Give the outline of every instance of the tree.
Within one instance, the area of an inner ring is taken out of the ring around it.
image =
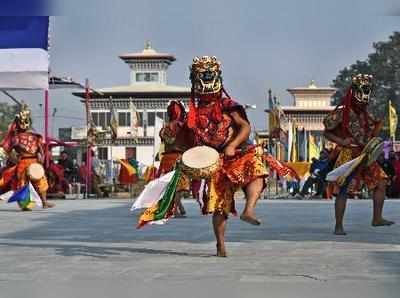
[[[371,109],[377,117],[385,117],[388,113],[388,103],[390,99],[395,106],[398,112],[400,109],[400,32],[394,32],[387,41],[378,42],[373,44],[374,52],[370,54],[365,61],[357,61],[353,64],[341,70],[336,78],[333,82],[332,86],[338,89],[337,93],[334,96],[334,104],[338,104],[350,85],[352,76],[359,73],[370,74],[374,75],[374,91],[371,100]]]
[[[4,103],[0,103],[0,134],[1,132],[0,139],[2,139],[3,138],[8,129],[9,124],[13,121],[18,110],[18,106],[16,105],[12,105],[2,102]]]

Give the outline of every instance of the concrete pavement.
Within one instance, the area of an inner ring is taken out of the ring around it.
[[[140,230],[135,229],[137,214],[131,214],[129,210],[132,200],[115,200],[79,200],[57,201],[57,208],[24,213],[18,211],[15,205],[2,203],[0,209],[0,297],[160,297],[339,297],[399,297],[400,284],[400,201],[387,201],[385,208],[387,218],[392,219],[399,223],[391,227],[371,228],[371,201],[350,201],[345,226],[349,236],[341,237],[332,235],[333,219],[333,203],[322,201],[260,201],[257,212],[264,223],[259,227],[253,227],[233,217],[229,223],[227,236],[229,257],[224,259],[213,257],[215,246],[209,217],[199,215],[197,203],[185,200],[188,219],[173,219],[165,226],[147,226]],[[239,200],[238,211],[244,206]]]

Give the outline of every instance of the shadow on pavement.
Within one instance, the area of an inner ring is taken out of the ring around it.
[[[74,245],[52,245],[51,241],[68,241],[94,243],[123,243],[139,241],[145,241],[156,242],[161,241],[193,243],[204,243],[213,242],[214,238],[211,225],[211,217],[199,215],[198,207],[195,203],[186,204],[189,218],[181,219],[171,219],[168,224],[161,226],[146,226],[140,230],[135,229],[138,213],[130,214],[128,201],[111,204],[109,208],[99,209],[73,210],[65,212],[59,212],[51,211],[48,216],[32,217],[32,226],[10,233],[1,235],[0,245],[18,246],[14,241],[48,241],[42,247],[53,247],[57,249],[64,255],[104,255],[116,253],[121,250],[143,253],[188,255],[184,253],[143,248],[139,249],[131,248],[108,248]],[[370,204],[350,204],[346,219],[346,229],[349,236],[336,236],[332,235],[333,219],[333,205],[319,202],[301,203],[263,203],[258,206],[259,217],[265,222],[259,227],[254,227],[242,222],[237,217],[229,220],[226,238],[228,242],[249,242],[258,240],[303,241],[355,242],[377,244],[400,244],[400,231],[399,226],[373,228],[370,224],[370,218],[365,216],[371,213]],[[386,207],[388,218],[399,220],[397,209],[400,205],[389,201]],[[238,211],[243,208],[242,201],[238,205]],[[13,240],[7,244],[7,239]]]

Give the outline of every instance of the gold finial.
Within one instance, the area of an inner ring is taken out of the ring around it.
[[[145,43],[145,48],[143,49],[148,50],[152,49],[151,43],[148,39]]]
[[[312,89],[316,89],[317,87],[314,80],[311,80],[310,84],[309,84],[308,88]]]

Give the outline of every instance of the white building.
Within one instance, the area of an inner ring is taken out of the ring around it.
[[[127,85],[96,89],[99,93],[91,92],[90,108],[94,123],[99,129],[108,130],[111,116],[110,109],[110,97],[118,118],[118,137],[113,145],[109,135],[97,141],[97,149],[100,159],[105,160],[120,158],[133,158],[147,165],[153,164],[155,136],[159,136],[156,128],[156,117],[165,119],[168,102],[172,99],[182,99],[187,105],[190,94],[190,87],[174,86],[167,84],[167,72],[170,65],[176,60],[173,55],[156,52],[148,42],[143,51],[138,53],[127,53],[119,56],[128,66],[130,70],[130,84]],[[86,137],[86,129],[71,128],[71,140],[76,141]],[[135,106],[139,120],[137,128],[132,127],[133,117],[132,102]],[[75,92],[75,96],[85,98],[85,92]],[[138,137],[133,137],[136,131]]]

